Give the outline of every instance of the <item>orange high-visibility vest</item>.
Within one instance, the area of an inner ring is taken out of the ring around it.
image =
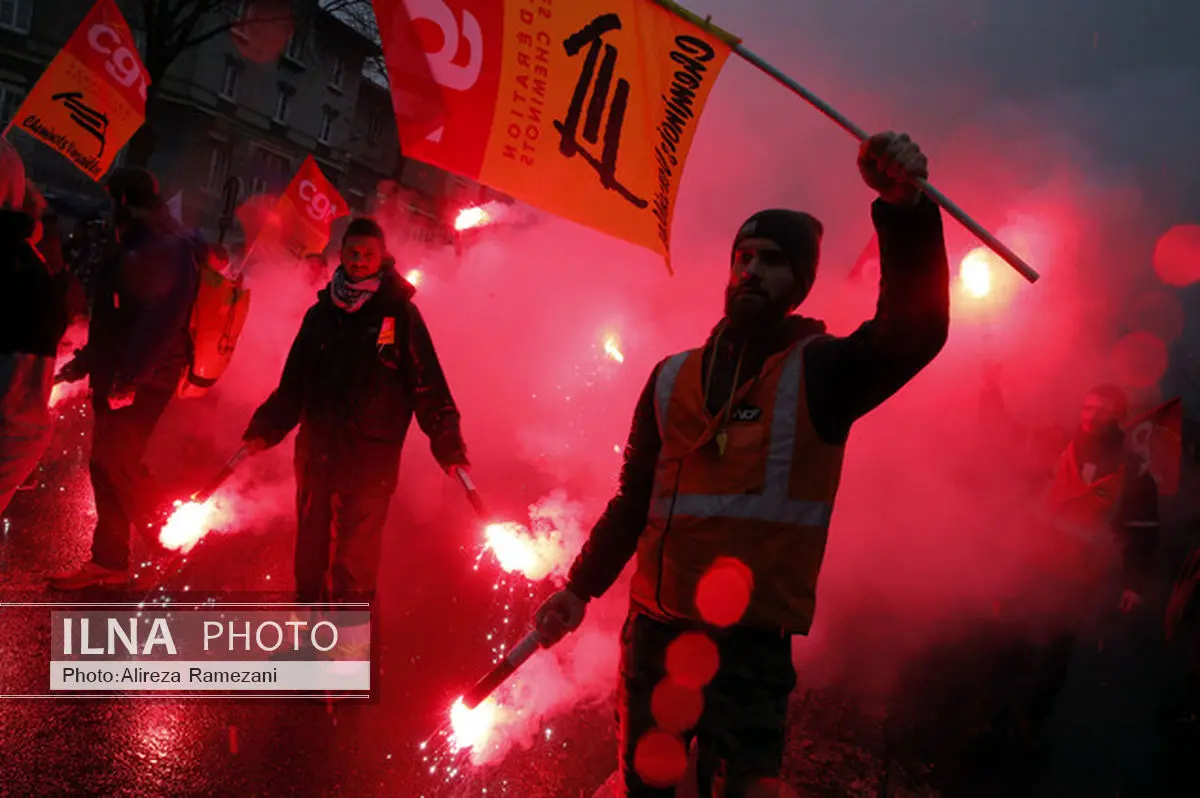
[[[735,611],[720,623],[806,634],[814,618],[816,589],[845,448],[821,442],[808,417],[802,351],[811,337],[768,359],[758,377],[737,389],[732,406],[742,409],[728,425],[726,451],[721,455],[715,440],[721,422],[707,410],[702,381],[702,349],[696,349],[667,358],[660,369],[655,388],[656,413],[662,441],[648,523],[640,538],[631,598],[634,608],[658,618],[715,622],[706,608],[715,603]]]
[[[1112,524],[1124,484],[1125,470],[1124,465],[1111,474],[1090,483],[1084,480],[1077,457],[1076,447],[1073,441],[1061,455],[1046,503],[1047,520],[1054,550],[1065,573],[1085,582],[1101,579],[1114,564],[1118,554]]]

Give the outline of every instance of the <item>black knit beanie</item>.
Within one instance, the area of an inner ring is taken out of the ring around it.
[[[741,241],[751,238],[762,238],[772,241],[782,250],[792,264],[796,276],[797,296],[793,297],[792,306],[798,305],[807,295],[815,280],[824,225],[808,213],[783,209],[768,209],[752,215],[740,228],[735,238],[732,250],[736,250]]]
[[[156,210],[164,206],[156,177],[148,170],[137,167],[119,167],[112,172],[105,184],[108,193],[121,204],[129,207],[147,210]]]
[[[343,247],[348,239],[352,237],[373,237],[385,241],[384,233],[381,227],[376,220],[370,217],[357,217],[350,222],[343,236]]]

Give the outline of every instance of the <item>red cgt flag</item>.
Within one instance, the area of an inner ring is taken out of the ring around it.
[[[856,282],[870,276],[878,277],[880,260],[878,236],[874,234],[857,259],[847,276],[849,280]]]
[[[427,51],[411,15],[403,2],[377,2],[373,4],[381,39],[389,45],[385,49],[386,68],[401,142],[425,139],[437,140],[445,122],[446,102],[442,87],[434,74]],[[442,49],[446,49],[453,43],[447,42]]]
[[[1137,419],[1128,426],[1131,448],[1141,459],[1158,484],[1161,495],[1172,495],[1178,492],[1182,454],[1182,399],[1176,397]]]

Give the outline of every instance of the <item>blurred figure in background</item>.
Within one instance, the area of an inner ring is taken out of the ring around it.
[[[1012,710],[1016,741],[1027,753],[1040,755],[1045,752],[1044,730],[1067,679],[1069,666],[1080,636],[1113,602],[1122,614],[1140,607],[1151,579],[1159,538],[1159,501],[1157,484],[1142,462],[1129,450],[1123,425],[1130,410],[1124,393],[1114,385],[1097,385],[1084,397],[1078,427],[1058,456],[1049,480],[1033,503],[1034,508],[1020,544],[1026,561],[1025,579],[1016,594],[1007,601],[1005,612],[1016,622],[1018,671]],[[1120,598],[1108,592],[1115,571],[1120,573]]]
[[[190,360],[191,345],[189,327],[198,284],[197,243],[166,210],[153,174],[143,169],[124,167],[114,170],[105,185],[111,199],[118,246],[115,256],[105,261],[96,277],[96,289],[86,346],[59,373],[70,382],[90,377],[94,423],[90,469],[97,515],[90,560],[78,570],[53,577],[51,586],[63,590],[76,590],[98,585],[120,585],[128,581],[131,526],[143,533],[152,547],[156,546],[157,512],[163,497],[142,460],[152,432],[178,388]]]
[[[57,349],[67,325],[67,310],[61,291],[34,244],[41,230],[30,210],[37,212],[40,197],[28,198],[24,166],[16,150],[6,140],[0,139],[0,513],[4,512],[16,490],[35,467],[51,438],[50,394],[52,389]]]

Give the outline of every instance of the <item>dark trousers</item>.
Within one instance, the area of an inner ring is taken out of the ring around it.
[[[320,484],[300,484],[297,494],[298,530],[294,560],[297,601],[304,603],[371,601],[375,593],[381,552],[381,533],[386,521],[392,493],[379,491],[336,491]]]
[[[676,785],[664,783],[663,775],[675,772],[679,754],[695,739],[698,747],[698,784],[703,797],[715,794],[730,798],[748,798],[754,786],[777,783],[784,753],[788,700],[796,682],[789,635],[746,629],[715,630],[661,622],[634,612],[623,627],[619,703],[621,782],[628,798],[673,798]],[[711,663],[712,647],[681,644],[671,651],[671,645],[683,634],[700,632],[715,644],[716,661]],[[703,672],[706,659],[717,668],[710,681],[697,691],[694,677]],[[672,675],[668,673],[667,660],[670,649]],[[697,706],[700,716],[692,721]]]
[[[89,477],[93,487],[97,519],[92,545],[92,560],[101,566],[121,570],[127,569],[130,551],[130,529],[133,524],[146,533],[163,496],[144,464],[143,459],[151,434],[173,396],[173,391],[138,390],[133,404],[118,410],[110,410],[100,397],[93,404],[95,415]]]
[[[1070,665],[1077,643],[1077,637],[1074,633],[1063,632],[1044,642],[1024,644],[1021,648],[1023,661],[1019,666],[1023,672],[1021,683],[1019,705],[1019,720],[1031,733],[1040,734],[1052,715],[1055,704],[1066,683]]]

